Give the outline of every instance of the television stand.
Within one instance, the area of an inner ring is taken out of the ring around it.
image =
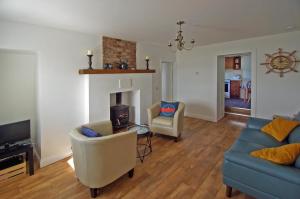
[[[32,144],[24,144],[20,145],[17,145],[12,147],[6,148],[0,150],[0,160],[3,159],[10,158],[10,157],[18,155],[24,153],[26,154],[26,160],[28,161],[29,173],[30,177],[32,175],[34,175],[34,167],[33,152],[33,148]]]

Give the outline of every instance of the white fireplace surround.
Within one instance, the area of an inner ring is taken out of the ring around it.
[[[131,90],[129,91],[121,92],[121,104],[129,106],[129,122],[131,122],[137,124],[141,124],[140,117],[140,90]],[[110,96],[110,106],[114,106],[117,104],[116,101],[116,93],[111,93]],[[120,80],[119,81],[120,83]]]
[[[135,110],[135,123],[142,124],[147,123],[147,108],[152,105],[152,74],[118,74],[102,75],[99,74],[95,75],[88,75],[89,99],[87,100],[88,104],[88,110],[89,122],[93,122],[105,120],[110,120],[111,93],[126,92],[131,91],[134,97],[133,101]]]

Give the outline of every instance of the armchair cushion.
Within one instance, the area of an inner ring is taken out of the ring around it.
[[[159,116],[155,118],[154,118],[152,122],[154,125],[161,125],[171,127],[173,126],[173,118],[169,117]]]
[[[160,112],[160,116],[169,117],[174,117],[174,115],[178,108],[179,104],[179,102],[169,102],[161,101]]]
[[[86,136],[89,137],[100,137],[103,136],[99,133],[98,133],[91,129],[86,127],[82,127],[81,129],[81,133]]]

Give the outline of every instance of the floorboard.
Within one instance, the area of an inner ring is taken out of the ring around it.
[[[157,136],[153,137],[153,152],[141,163],[137,158],[137,164],[134,177],[131,179],[125,175],[103,189],[100,198],[117,198],[128,199],[137,198],[156,199],[160,198],[181,199],[221,199],[226,198],[225,193],[225,187],[222,182],[222,175],[221,170],[223,159],[223,154],[231,145],[238,136],[242,128],[244,128],[247,118],[229,115],[217,123],[191,118],[185,118],[185,123],[184,132],[180,141],[176,143],[173,140],[163,136]],[[34,176],[27,176],[21,179],[0,185],[0,198],[44,199],[67,199],[65,198],[80,199],[89,198],[89,189],[81,184],[76,178],[73,170],[67,162],[69,158],[37,170]],[[237,191],[233,191],[233,199],[249,199],[252,198]]]

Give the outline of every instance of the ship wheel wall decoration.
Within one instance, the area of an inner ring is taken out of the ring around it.
[[[267,67],[267,71],[266,74],[270,73],[271,72],[279,73],[280,77],[283,77],[284,73],[287,73],[292,71],[295,72],[299,72],[296,70],[296,66],[297,62],[300,62],[300,60],[297,60],[295,56],[296,50],[290,53],[289,52],[285,52],[280,48],[277,50],[279,51],[272,54],[265,54],[266,58],[266,62],[265,63],[261,63],[261,65],[265,65]]]

